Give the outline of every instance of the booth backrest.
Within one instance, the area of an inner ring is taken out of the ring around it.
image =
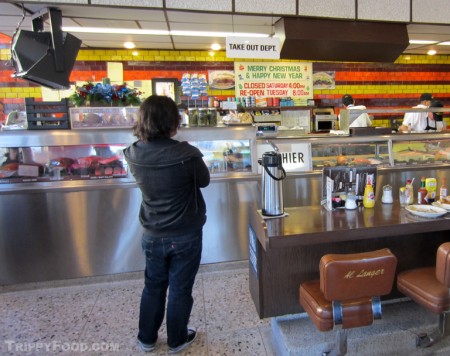
[[[396,270],[397,260],[396,256],[392,254],[390,250],[386,248],[380,250],[351,254],[329,254],[322,257],[320,261],[320,288],[326,299],[331,300],[343,301],[351,299],[385,295],[390,293],[392,288]]]
[[[436,261],[436,278],[439,282],[443,284],[448,288],[450,288],[450,242],[447,242],[440,245],[437,252]]]

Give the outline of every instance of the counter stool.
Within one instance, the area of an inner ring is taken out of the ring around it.
[[[397,287],[399,291],[410,298],[415,302],[431,312],[439,315],[439,325],[431,334],[420,334],[417,338],[417,346],[422,347],[427,347],[432,345],[442,338],[446,336],[450,335],[450,298],[449,294],[450,282],[450,241],[440,245],[437,251],[435,267],[428,267],[409,270],[400,273],[397,277]]]
[[[303,282],[300,286],[300,303],[319,331],[337,330],[336,337],[336,343],[332,350],[326,351],[322,355],[344,355],[347,351],[347,329],[371,325],[375,319],[381,319],[382,310],[380,296],[390,293],[393,285],[397,263],[397,259],[388,248],[369,252],[350,254],[327,254],[322,257],[319,264],[320,280]]]

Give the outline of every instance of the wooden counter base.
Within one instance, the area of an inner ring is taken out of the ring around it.
[[[372,209],[360,208],[354,211],[340,210],[330,212],[319,206],[298,207],[285,209],[287,217],[264,220],[256,209],[249,211],[249,246],[250,258],[249,275],[250,291],[260,318],[304,312],[299,303],[298,289],[301,282],[319,278],[318,266],[320,258],[326,253],[355,253],[388,247],[398,258],[397,273],[407,269],[434,265],[436,250],[441,243],[450,240],[450,213],[441,218],[431,219],[415,217],[396,204],[388,205],[378,204]],[[382,299],[391,299],[403,296],[394,288],[392,293]]]

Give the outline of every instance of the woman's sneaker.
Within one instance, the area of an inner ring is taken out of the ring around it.
[[[174,348],[169,347],[169,354],[174,354],[179,352],[183,350],[191,344],[196,338],[197,334],[196,330],[192,329],[188,329],[187,341],[179,346]]]
[[[156,342],[152,344],[147,344],[143,342],[137,338],[138,343],[143,351],[145,352],[149,352],[153,351],[156,347]]]

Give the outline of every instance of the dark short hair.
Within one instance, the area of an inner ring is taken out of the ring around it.
[[[442,108],[443,106],[443,105],[440,101],[436,100],[433,100],[430,105],[430,108]],[[433,119],[436,121],[443,121],[443,113],[441,112],[436,112],[434,113],[433,114]]]
[[[342,97],[342,104],[346,106],[350,105],[354,103],[354,100],[352,96],[348,94],[347,94]]]
[[[433,99],[433,98],[432,94],[428,93],[423,93],[422,95],[421,93],[420,99],[421,103],[423,101],[432,101]]]
[[[138,120],[134,128],[134,135],[140,140],[145,141],[149,141],[156,138],[169,138],[176,132],[180,122],[180,115],[176,103],[169,97],[165,96],[151,95],[141,103],[139,111]]]

